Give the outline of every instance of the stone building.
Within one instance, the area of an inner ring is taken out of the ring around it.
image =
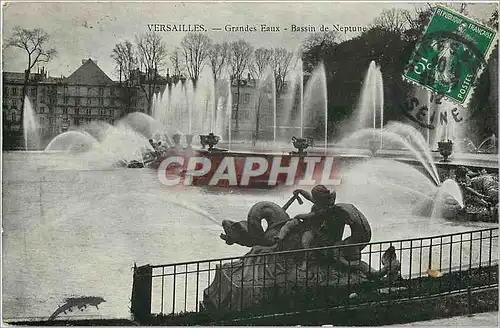
[[[56,86],[60,79],[49,77],[44,68],[36,73],[31,73],[28,79],[26,93],[33,111],[36,117],[36,121],[39,127],[39,131],[42,138],[49,137],[51,134],[53,121],[51,119],[54,112]],[[20,135],[22,130],[21,111],[23,95],[24,77],[24,73],[10,72],[3,72],[3,94],[2,99],[3,131],[4,144],[19,144]]]
[[[35,73],[30,74],[27,87],[27,94],[38,124],[41,141],[41,148],[45,147],[52,138],[61,133],[93,121],[103,121],[111,124],[129,113],[142,112],[151,115],[151,101],[156,94],[163,93],[168,85],[185,80],[185,78],[166,75],[162,76],[155,71],[152,78],[140,70],[133,71],[129,81],[114,81],[100,69],[95,60],[85,58],[79,68],[67,77],[51,77],[44,68]],[[235,83],[231,86],[233,106],[231,123],[233,138],[250,140],[257,130],[260,139],[272,139],[274,119],[272,104],[272,92],[263,90],[257,93],[257,81],[249,77],[240,81],[239,93],[238,130],[236,130],[236,108],[238,87]],[[2,101],[4,136],[4,149],[18,146],[22,143],[21,128],[22,95],[25,73],[3,72],[3,97]]]
[[[123,115],[120,93],[120,85],[107,76],[98,66],[96,62],[91,59],[82,60],[82,65],[68,77],[61,80],[56,83],[56,101],[51,121],[52,133],[57,134],[63,132],[85,123],[95,120],[103,121],[113,125],[115,120]]]
[[[42,146],[59,133],[72,129],[79,125],[95,120],[105,121],[111,124],[118,118],[123,115],[120,93],[120,84],[115,82],[104,73],[92,59],[82,60],[82,65],[67,78],[63,77],[58,78],[50,77],[43,67],[39,72],[30,74],[26,91],[39,128],[39,134],[42,140]],[[4,142],[7,148],[19,145],[19,141],[21,129],[22,94],[24,81],[24,73],[3,72],[3,94],[2,103],[4,127]]]

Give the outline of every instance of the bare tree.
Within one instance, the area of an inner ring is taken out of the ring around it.
[[[136,85],[133,77],[133,73],[137,68],[138,60],[136,51],[133,44],[128,40],[126,41],[115,45],[115,46],[110,57],[113,59],[116,65],[115,69],[118,71],[120,80],[121,90],[120,89],[123,104],[126,112],[132,111],[132,101],[136,95]]]
[[[116,65],[116,69],[119,74],[120,82],[122,82],[122,78],[126,84],[132,84],[131,77],[132,73],[137,67],[138,62],[135,49],[133,44],[129,41],[125,41],[125,42],[117,44],[115,46],[110,57],[114,60]]]
[[[182,74],[184,70],[184,66],[182,62],[182,50],[178,47],[176,47],[172,53],[169,58],[172,65],[173,71],[173,73],[172,71],[174,77],[179,78]]]
[[[254,53],[252,62],[249,68],[251,74],[255,79],[259,80],[263,78],[264,73],[267,68],[272,67],[273,51],[269,49],[263,48],[257,48]]]
[[[209,60],[214,80],[217,81],[221,77],[223,70],[226,66],[229,58],[229,43],[225,42],[213,44],[208,53]]]
[[[38,63],[51,61],[57,55],[57,51],[53,48],[48,48],[47,44],[50,40],[49,34],[42,29],[38,28],[32,29],[24,29],[17,25],[13,30],[13,34],[6,42],[6,47],[12,47],[21,49],[25,51],[27,55],[27,65],[24,74],[24,79],[22,95],[21,112],[21,133],[23,128],[22,123],[24,120],[24,104],[27,91],[27,86],[32,68]]]
[[[391,32],[402,35],[409,26],[408,21],[409,12],[407,10],[394,8],[389,10],[383,10],[380,16],[374,20],[374,26],[385,30]]]
[[[236,119],[235,124],[235,128],[238,132],[239,122],[239,112],[240,90],[241,80],[244,73],[250,67],[253,52],[253,48],[247,41],[241,40],[233,41],[230,45],[230,59],[231,81],[232,84],[236,83],[237,87],[236,100],[236,109],[235,113]]]
[[[207,60],[210,48],[212,43],[210,39],[204,34],[200,33],[189,33],[182,39],[181,44],[182,49],[183,49],[185,65],[190,78],[191,78],[196,85],[197,81]]]
[[[138,53],[138,60],[141,67],[145,72],[145,78],[143,82],[140,77],[140,86],[146,97],[148,106],[147,113],[151,115],[151,109],[153,98],[156,92],[158,73],[158,69],[164,65],[167,54],[166,48],[159,34],[150,32],[136,37],[136,45]]]
[[[285,86],[286,80],[286,75],[288,74],[291,62],[293,57],[293,53],[288,51],[284,48],[275,48],[272,53],[272,64],[274,72],[275,77],[276,89],[276,94],[279,95],[283,90]]]

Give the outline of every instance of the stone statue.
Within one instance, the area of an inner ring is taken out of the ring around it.
[[[456,170],[455,174],[450,177],[456,181],[462,191],[464,206],[462,207],[454,197],[450,195],[444,195],[443,203],[440,206],[440,211],[445,219],[454,220],[464,220],[494,222],[498,222],[498,176],[490,174],[483,170],[480,172],[474,172],[463,166],[459,166]],[[419,209],[417,214],[427,216],[431,215],[434,205],[435,200],[429,198]]]
[[[246,308],[250,308],[263,299],[255,293],[265,293],[263,288],[256,289],[255,286],[285,286],[293,284],[300,288],[313,283],[318,287],[339,288],[369,281],[385,278],[394,281],[400,278],[401,265],[392,246],[387,249],[381,260],[382,268],[377,271],[361,259],[361,252],[371,240],[371,228],[365,216],[353,204],[336,203],[336,191],[329,191],[323,184],[314,187],[310,193],[301,189],[294,190],[292,198],[282,207],[272,202],[259,202],[250,209],[247,220],[237,222],[224,220],[222,224],[224,231],[220,236],[228,245],[236,244],[252,248],[240,261],[218,265],[214,282],[204,291],[204,302],[215,308],[236,310]],[[301,196],[314,203],[308,214],[300,214],[291,219],[286,212],[287,208],[296,200],[302,203]],[[291,253],[279,253],[283,251],[335,245],[343,245],[339,248],[330,248],[318,251]],[[351,235],[342,241],[345,225],[350,226]],[[229,304],[219,300],[240,299],[237,303]],[[269,226],[265,231],[260,224],[264,218]],[[230,285],[234,287],[225,288]]]
[[[263,201],[253,205],[249,212],[246,220],[237,222],[228,220],[223,220],[222,225],[225,233],[220,234],[220,238],[224,240],[229,245],[236,243],[240,245],[249,247],[258,246],[271,246],[275,244],[275,237],[279,232],[281,228],[290,218],[285,209],[272,202]],[[262,219],[266,220],[268,228],[264,231],[261,224]]]
[[[275,236],[275,241],[278,243],[282,243],[286,236],[297,227],[302,225],[304,230],[301,240],[302,248],[308,248],[313,247],[323,243],[319,241],[322,235],[320,231],[321,227],[326,223],[333,213],[336,197],[335,191],[330,192],[324,185],[317,185],[312,189],[311,193],[301,189],[294,190],[294,195],[301,195],[306,199],[313,203],[310,214],[300,214],[295,217],[284,225],[277,236]],[[332,243],[339,241],[343,233],[343,225],[337,225],[335,229],[337,233],[335,237],[339,240],[333,240]]]
[[[473,220],[488,221],[498,221],[498,178],[485,172],[475,173],[461,166],[456,169],[456,179],[460,187],[461,187],[464,198],[464,207],[461,214],[465,214],[466,218]]]

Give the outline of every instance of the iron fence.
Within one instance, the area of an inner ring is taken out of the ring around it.
[[[135,269],[132,308],[136,318],[142,310],[142,315],[174,315],[185,312],[215,311],[242,312],[280,312],[299,309],[303,311],[320,308],[345,307],[368,303],[431,297],[497,286],[498,244],[498,227],[429,237],[368,243],[363,249],[361,261],[368,265],[368,271],[363,274],[356,270],[348,268],[340,270],[331,259],[332,253],[354,245],[327,247],[267,253],[256,252],[245,256],[186,262],[164,265],[143,266]],[[394,247],[401,270],[391,270],[392,263],[399,268],[397,261],[389,263],[389,271],[398,274],[379,279],[366,279],[383,269],[382,256],[390,246]]]

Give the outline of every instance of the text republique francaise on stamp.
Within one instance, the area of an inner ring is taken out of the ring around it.
[[[486,65],[488,59],[496,44],[497,32],[461,14],[441,6],[436,6],[434,13],[420,41],[416,46],[415,50],[404,73],[403,78],[453,102],[466,108],[474,91],[474,87]]]

